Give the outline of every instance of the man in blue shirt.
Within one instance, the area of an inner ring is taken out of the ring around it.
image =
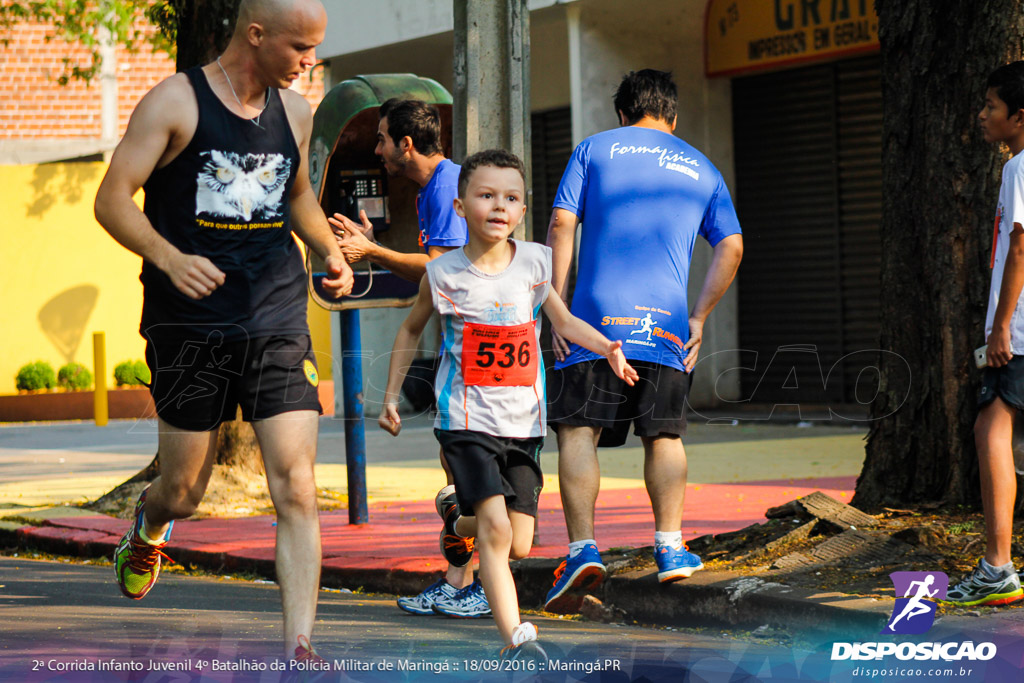
[[[445,252],[465,245],[468,237],[466,221],[454,211],[454,200],[458,195],[458,179],[461,167],[444,157],[441,133],[441,119],[437,108],[420,100],[392,98],[384,102],[379,109],[379,122],[375,152],[381,159],[389,176],[408,178],[420,186],[416,201],[421,253],[405,253],[392,250],[373,241],[372,226],[363,211],[360,216],[362,227],[341,214],[336,214],[330,219],[343,253],[350,263],[366,260],[383,267],[408,280],[418,283],[425,275],[427,263]],[[469,561],[472,557],[473,540],[442,533],[441,546],[449,563],[446,576],[415,597],[398,598],[398,606],[407,612],[423,615],[439,613],[455,617],[479,617],[491,614],[480,583],[474,581]],[[453,479],[442,451],[440,458],[449,484],[439,492],[436,503],[439,514],[445,499],[454,500]]]
[[[690,373],[697,362],[704,322],[733,280],[742,256],[742,236],[731,198],[720,173],[703,154],[672,134],[676,123],[677,91],[669,73],[647,69],[624,76],[613,101],[622,127],[591,136],[577,146],[560,183],[549,228],[548,244],[553,249],[553,290],[565,298],[577,221],[582,221],[578,275],[570,310],[613,340],[622,340],[624,353],[641,377],[632,388],[597,365],[594,354],[553,335],[557,363],[548,386],[549,420],[558,433],[560,490],[569,538],[569,554],[558,570],[544,608],[566,614],[579,610],[583,593],[595,589],[607,576],[594,539],[594,507],[601,482],[596,447],[622,445],[631,422],[645,449],[644,472],[655,520],[655,552],[660,582],[677,581],[704,567],[699,557],[687,551],[680,531],[687,470],[681,435],[685,433],[685,405]],[[693,311],[688,310],[686,292],[692,251],[698,234],[714,247],[713,259]]]

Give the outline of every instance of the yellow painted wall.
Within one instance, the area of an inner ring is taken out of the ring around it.
[[[145,345],[138,331],[143,289],[138,279],[142,260],[115,242],[94,219],[92,208],[95,194],[107,166],[101,162],[10,166],[0,166],[0,379],[0,393],[14,393],[17,369],[26,362],[48,360],[55,368],[74,360],[92,369],[92,332],[106,332],[108,383],[112,385],[112,367],[122,360],[143,358]],[[321,359],[330,357],[329,314],[310,302],[309,319],[314,348]],[[320,362],[320,376],[330,380],[330,363]]]

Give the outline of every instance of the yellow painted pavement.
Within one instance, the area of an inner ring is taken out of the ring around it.
[[[687,445],[690,484],[727,483],[745,481],[782,480],[856,475],[860,472],[864,457],[863,435],[854,433],[848,435],[700,443]],[[136,469],[108,471],[93,475],[72,475],[55,478],[34,478],[0,484],[0,507],[52,505],[62,503],[80,503],[95,499],[134,474]],[[369,502],[432,499],[438,489],[444,485],[445,478],[436,457],[370,465],[366,469]],[[643,487],[643,453],[640,447],[601,450],[602,490]],[[347,470],[345,464],[317,464],[316,469],[317,486],[343,492],[347,492]],[[545,492],[558,492],[557,452],[550,450],[542,453],[542,467],[545,472]]]

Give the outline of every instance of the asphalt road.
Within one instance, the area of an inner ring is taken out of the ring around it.
[[[135,602],[122,598],[113,583],[111,567],[1,557],[0,566],[0,681],[290,681],[298,673],[274,671],[281,629],[277,586],[241,581],[165,574],[146,600]],[[708,635],[528,616],[538,627],[550,661],[541,663],[539,671],[496,672],[499,640],[491,619],[459,620],[407,615],[396,608],[391,597],[321,592],[315,643],[334,671],[319,674],[318,680],[395,681],[501,680],[588,681],[673,681],[830,680],[829,666],[820,654]]]

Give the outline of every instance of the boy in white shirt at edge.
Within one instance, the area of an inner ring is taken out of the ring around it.
[[[469,156],[462,165],[455,210],[467,220],[469,241],[465,247],[451,251],[428,263],[417,299],[397,335],[391,357],[386,394],[378,425],[396,437],[402,428],[397,408],[401,385],[424,327],[435,308],[442,317],[443,347],[436,390],[439,405],[434,429],[454,475],[457,500],[441,511],[448,534],[475,536],[480,560],[479,576],[504,645],[501,657],[543,656],[533,624],[520,621],[517,593],[507,561],[525,557],[531,548],[539,494],[543,483],[538,458],[547,428],[543,365],[539,351],[539,312],[542,307],[558,333],[605,357],[619,377],[631,386],[638,377],[620,350],[621,342],[613,342],[569,312],[560,297],[549,297],[552,252],[545,245],[509,239],[526,212],[524,168],[517,156],[504,150],[488,150]]]
[[[1003,167],[990,264],[992,272],[986,322],[986,362],[978,401],[979,411],[974,430],[978,455],[985,523],[986,550],[975,569],[947,592],[947,600],[964,606],[1009,604],[1024,599],[1024,594],[1011,556],[1016,479],[1011,437],[1015,413],[1024,407],[1024,276],[1024,155],[1024,62],[1018,61],[998,68],[989,75],[984,105],[977,117],[986,142],[1006,144],[1013,157]]]

